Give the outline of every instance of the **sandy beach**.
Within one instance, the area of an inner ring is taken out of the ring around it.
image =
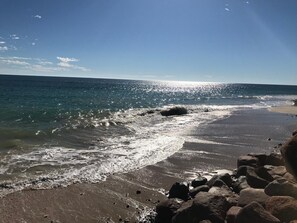
[[[210,176],[216,169],[226,169],[233,170],[236,166],[236,159],[240,155],[252,152],[262,152],[267,153],[278,150],[278,146],[291,136],[291,132],[297,127],[297,117],[281,113],[270,112],[266,110],[245,110],[235,112],[228,118],[216,121],[205,126],[201,126],[191,133],[198,140],[186,141],[182,149],[167,159],[153,165],[127,173],[112,175],[104,182],[93,184],[76,184],[63,188],[58,188],[46,190],[28,190],[11,193],[2,198],[0,202],[0,222],[28,222],[32,223],[51,222],[122,222],[138,222],[141,215],[145,215],[159,202],[165,199],[165,193],[174,182],[186,179],[190,180],[201,174]]]
[[[281,106],[277,107],[273,107],[269,109],[270,111],[275,112],[288,114],[297,115],[297,106]]]

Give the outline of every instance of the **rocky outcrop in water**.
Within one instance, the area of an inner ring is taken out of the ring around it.
[[[174,183],[169,193],[169,199],[158,204],[156,208],[157,214],[154,223],[195,223],[199,222],[218,223],[288,223],[297,222],[297,182],[295,177],[297,169],[297,134],[288,142],[281,149],[283,157],[278,153],[264,154],[249,154],[238,158],[238,167],[232,174],[224,173],[215,175],[209,180],[201,176],[189,183]]]
[[[165,110],[163,110],[160,112],[162,116],[168,116],[179,115],[183,115],[188,113],[187,109],[183,107],[175,107]]]

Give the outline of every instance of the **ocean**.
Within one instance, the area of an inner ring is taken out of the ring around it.
[[[146,81],[76,78],[0,75],[0,181],[1,195],[28,187],[33,188],[48,188],[68,185],[79,182],[96,182],[101,181],[111,174],[132,171],[161,161],[169,157],[181,149],[186,139],[189,140],[191,131],[199,125],[206,125],[220,119],[228,118],[234,111],[253,109],[266,109],[273,106],[292,105],[292,100],[297,98],[297,86],[241,84],[155,81]],[[177,106],[185,107],[188,111],[188,115],[166,117],[161,115],[160,111]]]

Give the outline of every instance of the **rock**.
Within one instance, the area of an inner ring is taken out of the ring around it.
[[[297,175],[297,161],[296,163],[297,157],[297,135],[295,135],[284,145],[281,148],[281,153],[284,160],[287,171],[292,174],[296,179]]]
[[[264,179],[257,174],[256,169],[254,169],[248,168],[246,174],[246,178],[247,182],[251,187],[256,188],[265,188],[269,183],[270,182],[265,179]],[[273,178],[272,179],[273,181]]]
[[[288,222],[292,220],[297,219],[297,199],[296,201],[293,197],[285,196],[275,196],[268,198],[265,204],[266,210],[283,222]]]
[[[224,196],[229,204],[229,206],[233,206],[237,205],[239,196],[236,194],[232,192],[230,188],[226,186],[220,187],[213,186],[208,192],[211,194],[216,195],[220,195]]]
[[[194,216],[200,214],[198,213],[192,213],[194,212],[192,207],[193,205],[193,200],[188,200],[188,201],[183,203],[180,208],[176,211],[176,213],[172,218],[171,222],[173,223],[176,222],[176,223],[181,222],[187,222],[191,223],[193,220],[193,218]],[[199,220],[196,216],[195,219],[200,221],[201,219],[199,216]]]
[[[203,220],[198,223],[213,223],[209,220]]]
[[[279,166],[265,165],[264,167],[268,172],[271,176],[277,175],[282,176],[287,173],[285,166]]]
[[[136,194],[141,194],[141,192],[142,191],[138,190],[137,189]]]
[[[257,158],[253,156],[246,155],[244,156],[240,156],[237,161],[237,167],[244,166],[248,166],[257,167],[259,163],[259,162],[258,158]]]
[[[236,217],[237,216],[239,212],[242,208],[237,206],[233,206],[227,211],[226,218],[226,222],[229,223],[235,223]]]
[[[212,222],[219,223],[224,223],[225,216],[227,211],[230,207],[225,197],[221,195],[215,195],[205,192],[198,193],[193,201],[188,201],[178,210],[176,214],[172,219],[172,223],[195,223],[207,219]]]
[[[295,220],[293,220],[288,223],[297,223],[297,219]]]
[[[263,166],[266,165],[267,155],[263,153],[250,153],[247,155],[254,157],[256,157],[258,160],[258,164],[259,166]]]
[[[221,181],[223,180],[218,179],[216,180],[215,181],[212,186],[213,187],[223,187],[223,186],[227,187],[228,186],[224,183],[226,182]]]
[[[230,174],[227,173],[219,175],[219,179],[223,181],[228,187],[231,187],[233,181]]]
[[[251,203],[242,208],[239,212],[236,218],[236,223],[280,223],[280,220],[275,217],[272,215],[261,206],[262,205],[256,202],[251,202]]]
[[[162,116],[168,116],[179,115],[183,115],[188,113],[187,109],[183,107],[174,107],[167,110],[164,110],[160,112]]]
[[[196,187],[200,187],[198,186],[205,185],[207,183],[207,179],[204,177],[200,177],[202,176],[195,178],[197,179],[192,180],[191,185],[191,186],[195,188]]]
[[[265,165],[281,166],[285,165],[284,164],[284,160],[281,154],[277,153],[271,153],[267,156],[266,160],[266,164]]]
[[[226,185],[230,187],[232,184],[232,179],[230,175],[231,174],[225,173],[223,174],[214,175],[207,183],[208,186],[210,187],[214,186],[215,182],[217,186],[221,184],[222,186],[225,185],[220,182],[216,182],[218,180],[219,180],[223,181]]]
[[[256,167],[255,171],[258,176],[265,180],[269,182],[273,181],[274,179],[265,167],[262,166],[257,168]]]
[[[189,195],[192,197],[195,197],[195,195],[202,191],[204,192],[208,192],[209,191],[209,187],[206,185],[203,185],[196,187],[192,189],[189,191]]]
[[[296,198],[297,198],[297,185],[291,183],[284,179],[278,179],[280,180],[275,180],[267,185],[265,188],[265,192],[267,195],[274,196],[290,196]]]
[[[228,196],[233,193],[230,189],[229,187],[225,186],[221,187],[213,186],[214,187],[210,188],[208,192],[211,194],[216,195],[221,195],[225,197]]]
[[[187,183],[185,182],[180,183],[176,182],[176,183],[172,185],[171,189],[169,191],[169,198],[178,198],[186,201],[187,200],[189,199],[189,188]]]
[[[247,182],[246,179],[246,177],[244,176],[240,176],[232,185],[232,187],[235,193],[239,193],[242,190],[247,188],[251,188],[250,187]]]
[[[286,172],[283,176],[283,178],[290,182],[295,183],[296,183],[296,178],[291,174],[287,172],[287,174]]]
[[[216,175],[212,176],[212,177],[207,183],[208,186],[211,187],[212,187],[215,181],[219,179],[219,175]]]
[[[242,207],[254,201],[259,203],[262,205],[264,205],[266,201],[269,197],[266,193],[265,195],[264,189],[247,188],[247,189],[242,190],[239,195],[238,206],[240,206]]]
[[[292,132],[292,136],[293,136],[297,135],[297,129]]]
[[[254,169],[254,167],[246,166],[243,165],[243,166],[238,167],[238,168],[235,174],[235,177],[238,178],[241,176],[246,176],[247,169]]]
[[[163,201],[156,206],[156,210],[157,214],[156,219],[156,223],[170,223],[172,218],[175,214],[176,212],[181,206],[183,202],[183,200],[172,198],[164,201]]]

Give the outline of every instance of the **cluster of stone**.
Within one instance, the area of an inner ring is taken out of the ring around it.
[[[266,154],[249,154],[238,158],[237,167],[231,174],[227,173],[219,174],[214,176],[209,180],[201,176],[191,182],[174,183],[169,191],[167,200],[163,201],[156,206],[156,214],[155,223],[260,223],[297,223],[297,133],[281,149],[281,154],[276,153]]]

